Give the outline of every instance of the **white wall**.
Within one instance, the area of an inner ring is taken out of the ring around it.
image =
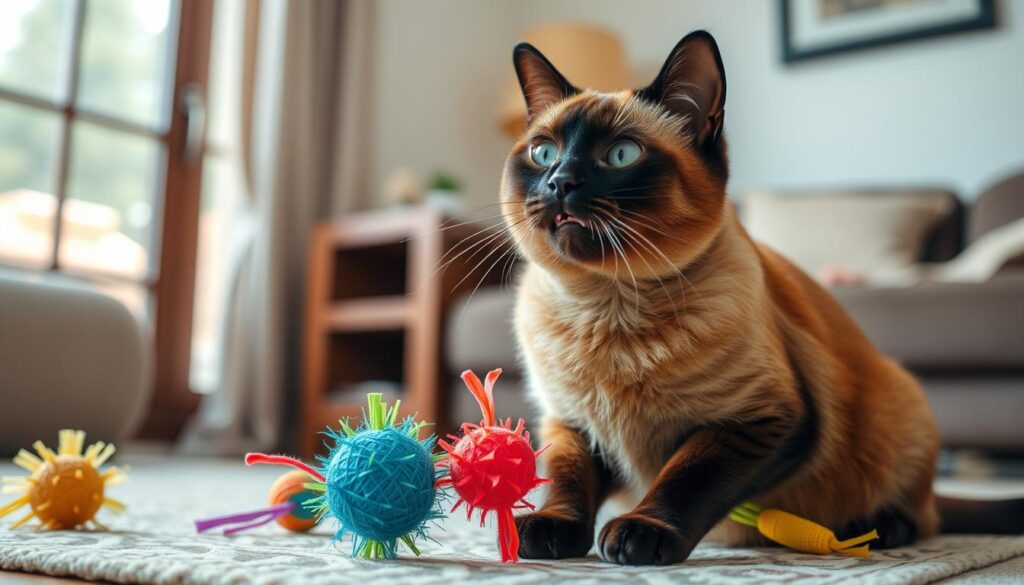
[[[517,30],[548,20],[582,20],[608,26],[623,38],[639,84],[654,74],[673,45],[689,30],[705,27],[715,35],[722,49],[729,85],[725,124],[731,147],[733,193],[747,188],[864,185],[948,185],[969,199],[993,181],[1024,166],[1024,1],[999,2],[999,28],[856,52],[785,66],[780,62],[777,3],[765,0],[642,0],[522,0],[518,3],[459,0],[412,2],[385,0],[379,4],[373,186],[392,168],[405,165],[424,170],[443,165],[465,179],[474,204],[494,202],[504,152],[510,143],[496,130],[495,111]]]
[[[472,206],[496,202],[501,169],[510,143],[500,134],[495,115],[516,34],[520,29],[516,3],[469,0],[382,0],[377,3],[376,75],[373,119],[371,187],[379,192],[389,172],[398,167],[410,167],[426,175],[439,168],[452,172],[462,180]]]

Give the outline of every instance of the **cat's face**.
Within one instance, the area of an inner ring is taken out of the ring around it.
[[[724,140],[721,136],[725,90],[724,74],[715,41],[705,32],[690,34],[676,46],[655,82],[641,90],[609,94],[576,89],[534,48],[523,43],[515,48],[515,64],[528,106],[528,128],[507,157],[502,184],[502,206],[506,222],[524,255],[548,268],[567,272],[594,272],[625,278],[669,274],[693,261],[709,244],[720,227],[727,172]]]

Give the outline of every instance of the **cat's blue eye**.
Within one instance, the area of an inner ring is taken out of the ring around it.
[[[606,156],[606,162],[611,166],[615,168],[624,168],[634,163],[639,159],[641,152],[639,145],[631,141],[621,141],[612,145],[609,149]]]
[[[543,167],[549,167],[555,162],[558,156],[558,148],[554,142],[550,141],[544,141],[533,146],[530,150],[531,159],[537,164]]]

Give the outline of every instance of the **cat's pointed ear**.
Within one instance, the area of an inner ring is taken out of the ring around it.
[[[520,42],[515,47],[513,53],[513,59],[520,86],[527,104],[527,126],[531,123],[536,116],[553,104],[569,96],[579,92],[547,59],[542,53],[533,46],[525,42]]]
[[[720,136],[724,122],[724,108],[726,92],[726,81],[723,63],[716,41],[710,33],[700,30],[688,34],[673,49],[654,82],[639,92],[642,97],[661,104],[674,113],[689,118],[687,129],[694,133],[698,145],[706,146],[714,143]]]

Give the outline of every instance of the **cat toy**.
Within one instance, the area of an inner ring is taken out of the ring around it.
[[[195,521],[197,532],[205,532],[221,526],[228,526],[223,530],[223,535],[229,535],[258,527],[274,521],[286,529],[295,532],[306,532],[316,525],[317,520],[313,512],[302,504],[318,495],[303,485],[311,481],[312,476],[303,471],[294,470],[281,475],[272,485],[269,491],[269,507],[259,510],[204,519]]]
[[[536,476],[536,459],[546,448],[534,452],[529,441],[529,433],[524,431],[524,422],[521,418],[513,430],[510,418],[496,425],[494,409],[493,387],[502,370],[496,369],[489,372],[484,383],[470,370],[463,372],[461,377],[481,408],[483,418],[479,426],[467,422],[462,425],[462,437],[449,435],[455,445],[440,440],[439,445],[449,455],[438,465],[448,470],[448,477],[442,479],[439,485],[452,486],[459,496],[452,512],[465,502],[467,520],[475,509],[481,509],[480,521],[483,526],[488,512],[494,511],[498,520],[498,540],[502,562],[518,562],[519,539],[513,513],[513,509],[535,508],[523,498],[535,487],[550,480]]]
[[[840,541],[831,530],[814,522],[778,509],[764,508],[753,503],[747,502],[733,509],[729,516],[734,521],[756,529],[765,537],[779,544],[799,551],[822,555],[833,553],[849,556],[865,557],[869,556],[869,541],[879,538],[877,531],[873,530],[863,535],[849,539]]]
[[[101,508],[117,513],[124,511],[124,504],[105,495],[106,487],[118,484],[125,478],[124,473],[117,467],[101,468],[115,452],[115,446],[100,441],[83,450],[86,432],[79,430],[64,429],[59,431],[59,444],[56,453],[40,441],[32,444],[39,457],[22,448],[12,460],[15,464],[29,472],[29,476],[3,477],[3,493],[21,494],[15,500],[0,508],[0,519],[25,506],[30,506],[29,512],[13,523],[10,528],[22,526],[34,518],[39,520],[38,528],[48,530],[72,529],[90,524],[96,528],[105,529],[94,517]]]
[[[362,424],[354,431],[346,421],[340,421],[340,432],[328,428],[325,434],[334,442],[327,457],[317,456],[318,466],[314,467],[291,457],[253,453],[246,455],[245,464],[279,464],[292,466],[309,475],[313,480],[302,485],[318,494],[303,504],[319,520],[332,516],[339,524],[334,541],[351,532],[353,539],[352,556],[367,558],[395,558],[399,541],[417,556],[421,553],[414,541],[425,537],[428,524],[443,517],[437,480],[442,472],[434,466],[443,455],[432,454],[436,439],[433,435],[423,440],[417,438],[425,423],[408,418],[400,423],[396,422],[400,400],[389,409],[378,392],[368,395],[368,408],[364,411]]]

